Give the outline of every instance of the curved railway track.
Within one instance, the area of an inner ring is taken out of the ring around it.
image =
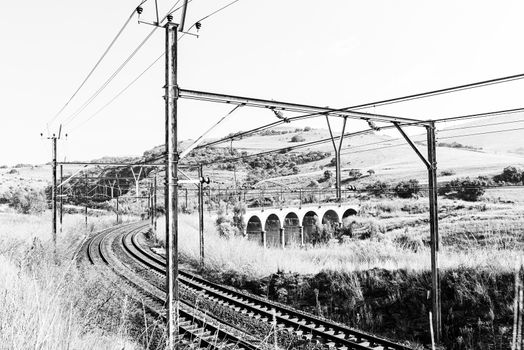
[[[186,271],[179,270],[179,278],[180,286],[187,288],[205,297],[212,301],[254,318],[267,322],[273,319],[275,313],[278,327],[300,337],[304,337],[322,343],[331,348],[359,350],[409,350],[409,347],[329,321],[279,304],[214,283]],[[126,252],[148,270],[152,270],[161,276],[165,276],[165,258],[153,252],[148,248],[142,245],[138,239],[139,231],[130,230],[122,236],[122,243]]]
[[[112,248],[113,243],[120,235],[125,236],[129,234],[137,235],[149,226],[145,223],[134,223],[117,226],[102,231],[87,241],[84,248],[88,259],[94,265],[107,265],[131,287],[136,293],[132,295],[135,300],[145,306],[150,314],[165,321],[165,316],[163,311],[165,302],[165,292],[154,286],[139,276],[128,266],[122,262]],[[247,350],[260,349],[258,346],[242,339],[250,337],[239,337],[227,330],[231,326],[199,312],[193,309],[193,305],[181,301],[179,311],[179,333],[182,341],[191,342],[201,348],[212,349],[243,349]]]

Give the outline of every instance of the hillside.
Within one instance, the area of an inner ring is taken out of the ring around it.
[[[443,142],[456,142],[465,145],[477,147],[489,152],[506,153],[512,153],[524,155],[524,113],[517,113],[515,114],[501,115],[496,117],[484,118],[464,123],[447,126],[438,134]]]

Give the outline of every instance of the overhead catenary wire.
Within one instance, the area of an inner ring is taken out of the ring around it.
[[[71,128],[70,132],[76,130],[94,118],[113,103],[133,85],[163,57],[165,53],[163,52],[160,56],[155,59],[150,65],[137,76],[125,87],[119,92],[110,100],[89,117],[85,120],[79,124]]]
[[[96,92],[92,94],[84,104],[68,117],[64,122],[64,127],[73,121],[86,107],[90,105],[95,98],[108,86],[111,82],[123,69],[132,59],[136,54],[147,42],[156,31],[160,27],[155,26],[119,67],[114,71],[111,75],[99,88]],[[171,8],[166,15],[162,18],[160,22],[163,22],[167,18],[168,14],[177,11],[173,9],[180,0],[178,0]]]
[[[98,67],[102,61],[107,55],[116,42],[123,32],[136,12],[136,8],[135,8],[120,29],[94,65],[90,70],[87,75],[66,102],[54,116],[49,120],[47,124],[49,125],[55,121],[61,114],[82,88],[93,74]],[[148,0],[143,0],[139,6],[146,2]]]
[[[125,92],[133,85],[149,70],[162,58],[165,53],[164,51],[160,56],[153,61],[150,65],[137,76],[123,89],[119,92],[104,105],[87,119],[87,120],[78,125],[72,127],[71,132],[77,129],[93,118],[114,102]],[[239,0],[237,0],[215,11],[196,22],[190,27],[190,29],[200,21],[204,20],[221,11],[228,7]],[[163,21],[169,15],[179,10],[182,6],[175,8],[180,1],[178,0],[172,7],[169,13],[161,20]],[[179,40],[186,34],[182,32],[182,35],[177,39]],[[142,4],[149,0],[143,0]],[[192,0],[188,0],[189,4]],[[70,119],[69,123],[72,121]]]
[[[187,30],[188,33],[193,27],[197,25],[197,23],[201,23],[203,20],[207,19],[224,10],[230,6],[241,0],[234,0],[229,3],[216,10],[209,14],[205,16],[199,20],[193,23]]]

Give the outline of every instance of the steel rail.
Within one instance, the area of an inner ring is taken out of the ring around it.
[[[180,282],[184,285],[200,291],[204,291],[208,298],[213,299],[235,308],[239,311],[259,315],[265,319],[269,320],[274,316],[270,309],[276,309],[277,323],[289,331],[296,331],[311,334],[313,338],[321,339],[327,344],[334,344],[340,347],[347,347],[348,349],[363,350],[375,349],[380,346],[385,350],[409,350],[409,347],[335,323],[303,312],[256,297],[235,290],[206,280],[193,274],[180,270],[179,275]],[[135,251],[134,256],[146,266],[161,274],[165,273],[165,263],[163,257],[155,253],[150,253],[139,244],[137,238],[138,233],[132,232],[126,234],[126,250]],[[130,243],[133,247],[129,247]]]
[[[153,292],[138,283],[126,273],[118,270],[114,265],[111,260],[109,247],[119,234],[130,233],[136,234],[141,232],[148,225],[132,223],[104,230],[93,237],[86,242],[87,256],[91,264],[100,264],[107,265],[112,268],[115,273],[125,279],[127,283],[151,300],[158,306],[144,305],[151,314],[165,321],[166,317],[160,309],[164,307],[165,301],[165,293],[161,291]],[[237,349],[253,350],[259,348],[251,344],[240,339],[234,335],[212,324],[201,318],[180,308],[179,312],[180,318],[179,329],[181,338],[185,338],[191,341],[198,341],[200,347],[217,350],[232,346]],[[188,307],[194,307],[190,303],[184,302],[183,304]],[[144,302],[141,299],[136,301]],[[163,299],[160,294],[164,295]]]

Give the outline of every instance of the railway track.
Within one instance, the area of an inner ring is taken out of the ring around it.
[[[383,338],[368,334],[282,305],[271,302],[266,299],[243,293],[235,290],[206,280],[198,276],[183,270],[179,270],[179,278],[180,286],[191,290],[214,302],[230,308],[235,311],[266,322],[270,322],[275,314],[278,328],[300,337],[321,343],[331,348],[358,350],[410,350],[410,348]],[[130,231],[122,236],[122,244],[127,253],[147,270],[153,271],[161,276],[165,276],[165,258],[153,252],[138,241],[139,231]]]
[[[138,302],[144,305],[150,314],[165,321],[164,309],[165,299],[165,292],[137,275],[132,269],[121,261],[111,247],[117,238],[130,233],[136,235],[149,226],[143,223],[134,223],[119,226],[102,231],[87,241],[84,248],[88,260],[94,265],[105,265],[112,269],[114,273],[121,277],[134,292],[131,296]],[[189,303],[181,301],[179,309],[179,331],[181,343],[191,345],[192,349],[196,344],[199,348],[212,349],[234,349],[245,350],[260,349],[258,345],[242,340],[250,336],[239,337],[227,330],[230,326],[198,311]]]

